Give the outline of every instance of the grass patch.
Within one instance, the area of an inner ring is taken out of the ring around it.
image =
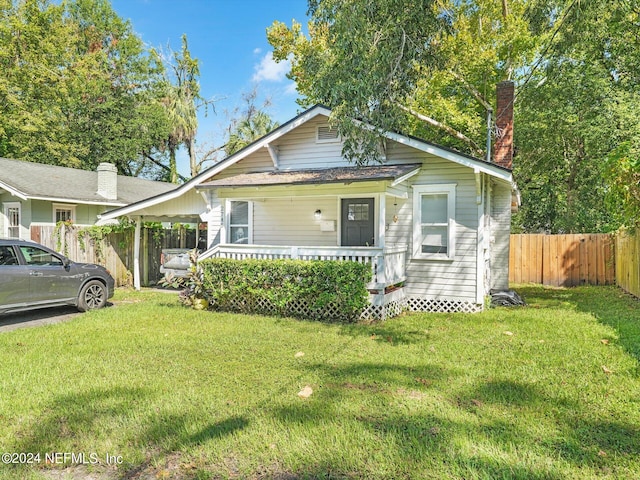
[[[87,313],[67,323],[0,334],[0,443],[4,452],[39,452],[43,461],[33,466],[0,466],[1,478],[59,478],[60,469],[69,478],[83,478],[90,473],[108,478],[439,478],[491,479],[640,478],[640,394],[639,363],[640,303],[612,288],[550,289],[526,286],[519,289],[530,305],[520,309],[495,309],[479,314],[412,314],[374,325],[332,325],[281,318],[200,312],[182,308],[174,296],[162,293],[118,291],[115,307]],[[86,465],[76,462],[44,463],[44,454],[54,452],[85,453]],[[297,395],[307,385],[314,393],[305,400]],[[106,465],[106,455],[123,459],[119,465]],[[101,462],[91,466],[92,452]]]

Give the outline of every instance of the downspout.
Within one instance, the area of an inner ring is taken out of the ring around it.
[[[493,108],[487,108],[487,128],[486,151],[486,159],[487,163],[491,163],[491,136],[492,116]]]

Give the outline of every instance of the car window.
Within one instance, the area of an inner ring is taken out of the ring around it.
[[[15,254],[13,247],[9,246],[0,246],[0,266],[13,265],[18,265],[18,260]]]
[[[27,264],[34,266],[52,266],[63,265],[62,260],[49,252],[36,247],[28,246],[20,246],[20,250],[24,257]]]

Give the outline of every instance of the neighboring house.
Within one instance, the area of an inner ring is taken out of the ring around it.
[[[31,227],[41,225],[54,225],[60,221],[71,221],[77,225],[89,226],[95,224],[99,214],[176,188],[174,184],[118,175],[115,165],[107,163],[101,163],[95,172],[18,160],[0,158],[0,237],[31,239]]]
[[[490,290],[508,290],[509,232],[514,186],[511,171],[512,101],[498,107],[500,128],[504,133],[496,149],[501,164],[483,161],[419,139],[394,133],[386,134],[385,156],[375,165],[356,167],[341,156],[341,140],[328,125],[329,109],[317,105],[174,190],[101,215],[101,221],[110,221],[124,215],[139,220],[167,221],[176,216],[197,213],[208,226],[209,249],[200,257],[254,258],[349,259],[372,264],[374,278],[370,286],[372,316],[383,317],[395,314],[404,308],[427,311],[476,311],[481,309]],[[139,286],[139,275],[134,271],[135,284]]]

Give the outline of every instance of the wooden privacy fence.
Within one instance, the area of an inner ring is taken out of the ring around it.
[[[535,283],[553,286],[610,285],[615,283],[615,261],[613,236],[606,234],[578,234],[556,235],[532,234],[511,234],[509,268],[509,282],[514,283]]]
[[[640,235],[633,236],[623,233],[616,236],[615,260],[616,264],[616,282],[621,288],[637,297],[640,297]]]
[[[129,286],[133,284],[134,246],[134,230],[108,234],[102,240],[95,242],[85,235],[79,234],[78,230],[73,228],[57,231],[55,226],[31,226],[31,239],[56,251],[63,253],[73,261],[99,264],[104,266],[110,271],[116,282],[116,286]],[[142,284],[146,286],[157,283],[161,276],[159,269],[161,251],[165,248],[194,248],[196,230],[174,229],[159,230],[146,228],[142,230],[141,247],[141,264]]]

